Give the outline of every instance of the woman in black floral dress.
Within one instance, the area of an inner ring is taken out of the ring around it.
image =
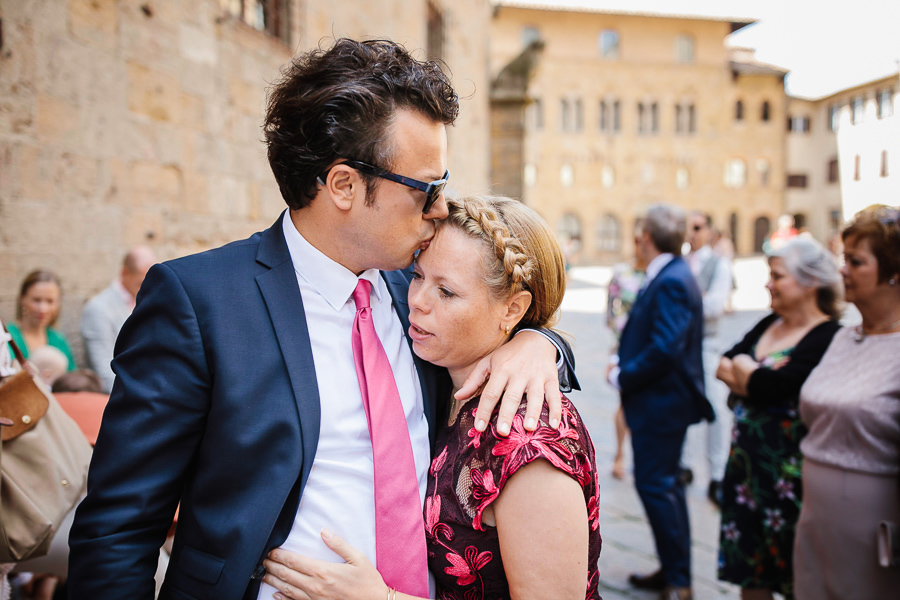
[[[722,358],[717,374],[731,389],[735,415],[731,450],[723,483],[719,561],[719,578],[742,586],[742,599],[772,598],[772,591],[793,599],[792,553],[795,529],[802,499],[800,442],[806,431],[797,413],[799,391],[807,376],[818,363],[838,328],[839,275],[833,259],[818,243],[806,238],[795,238],[769,256],[770,279],[767,285],[771,295],[772,313],[763,319]]]
[[[601,548],[597,474],[593,444],[575,407],[564,397],[559,428],[550,428],[546,404],[534,431],[526,430],[525,402],[520,407],[507,438],[496,433],[497,412],[485,433],[475,430],[477,399],[451,403],[436,442],[436,456],[431,464],[424,509],[429,568],[435,580],[437,597],[443,600],[522,599],[599,600],[597,564]],[[448,200],[449,217],[439,224],[430,245],[416,259],[409,291],[410,332],[415,354],[447,369],[457,390],[480,360],[507,341],[519,327],[549,327],[555,322],[566,286],[563,257],[552,231],[535,212],[516,200],[492,197]],[[387,587],[366,557],[334,536],[322,536],[327,544],[348,562],[344,566],[303,559],[304,569],[287,557],[284,563],[267,562],[267,580],[286,598],[389,600],[410,598]]]

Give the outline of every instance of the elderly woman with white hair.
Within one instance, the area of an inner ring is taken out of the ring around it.
[[[766,286],[771,296],[771,313],[765,317],[737,344],[723,355],[716,375],[731,389],[730,403],[736,412],[732,443],[723,484],[718,578],[742,586],[742,600],[771,597],[774,592],[793,598],[792,553],[795,529],[801,505],[801,454],[799,446],[806,430],[798,415],[799,392],[808,375],[819,362],[839,327],[840,277],[833,257],[819,244],[810,238],[798,236],[769,255],[770,278]]]

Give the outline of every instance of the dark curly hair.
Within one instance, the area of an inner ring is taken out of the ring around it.
[[[392,167],[393,150],[388,144],[387,131],[397,108],[413,109],[438,122],[452,125],[458,114],[458,97],[438,62],[415,60],[402,45],[386,40],[358,41],[342,38],[326,51],[320,48],[297,56],[282,72],[282,78],[270,89],[264,128],[270,166],[288,207],[296,210],[307,206],[316,194],[316,179],[338,158],[355,159],[387,169]],[[377,182],[374,177],[360,172],[367,184],[367,196],[372,193]]]

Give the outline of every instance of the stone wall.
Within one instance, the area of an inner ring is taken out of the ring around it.
[[[207,249],[270,226],[285,206],[267,164],[261,130],[266,89],[293,54],[337,37],[390,37],[404,43],[424,59],[428,2],[294,0],[289,4],[290,41],[286,43],[249,26],[222,9],[219,0],[9,0],[0,5],[3,44],[0,48],[0,317],[11,321],[20,280],[35,267],[57,271],[63,282],[63,307],[59,324],[81,359],[78,323],[83,303],[113,280],[128,246],[149,243],[163,260]],[[452,5],[432,1],[445,17],[445,59],[464,98],[459,124],[451,132],[450,166],[457,189],[472,191],[486,188],[488,167],[487,2],[463,0]]]

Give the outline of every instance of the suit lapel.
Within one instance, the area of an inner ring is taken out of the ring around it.
[[[303,468],[301,486],[306,482],[316,453],[321,417],[319,393],[308,329],[297,279],[283,235],[281,216],[273,227],[263,232],[256,261],[270,268],[256,277],[257,284],[268,310],[279,346],[282,353],[298,408],[303,450]]]

